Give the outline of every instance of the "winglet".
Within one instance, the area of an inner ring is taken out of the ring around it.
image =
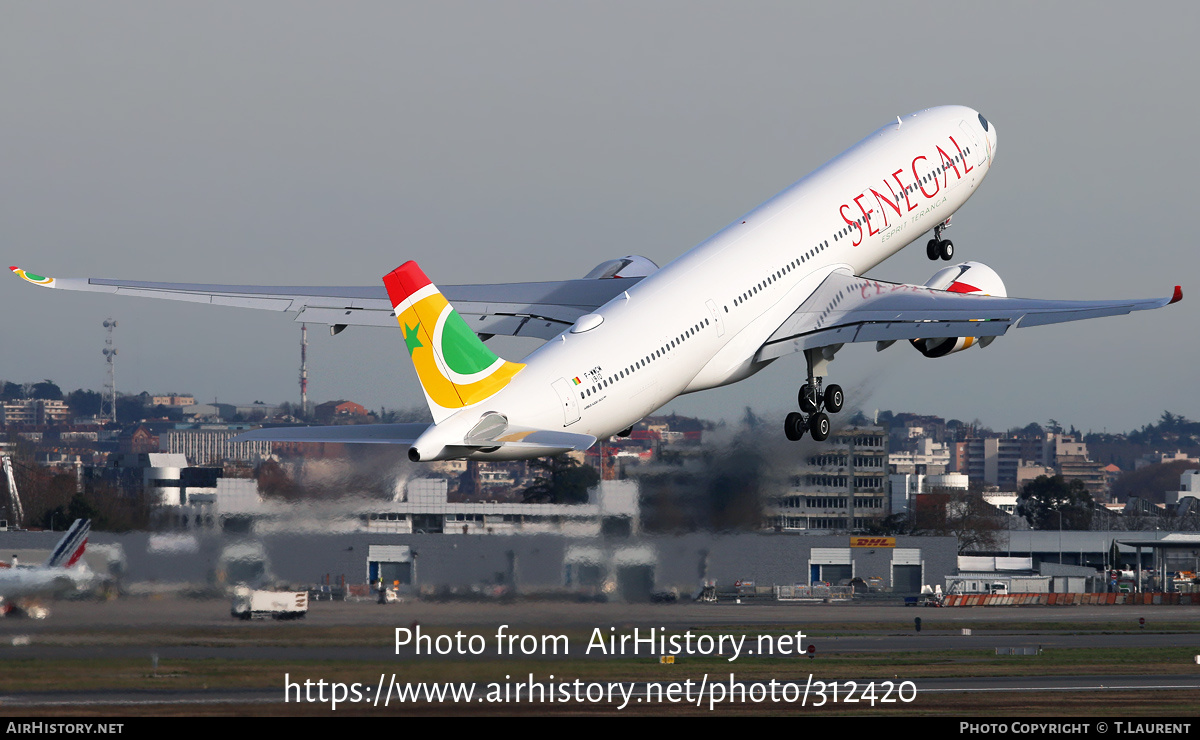
[[[1169,305],[1181,301],[1183,296],[1181,286],[1177,285],[1174,290],[1174,294],[1168,304]]]
[[[10,270],[19,277],[31,283],[46,287],[54,287],[54,278],[45,277],[28,272],[16,266],[10,266]]]

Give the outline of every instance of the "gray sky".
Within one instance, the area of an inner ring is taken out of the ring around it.
[[[990,347],[932,361],[901,345],[877,355],[871,345],[847,347],[831,367],[852,405],[939,414],[1003,428],[1051,418],[1086,429],[1126,430],[1154,421],[1165,408],[1200,419],[1196,380],[1197,251],[1194,246],[1197,90],[1196,5],[929,3],[289,3],[7,3],[0,24],[0,211],[5,261],[49,276],[273,284],[373,284],[404,260],[416,259],[437,284],[579,277],[602,260],[635,252],[665,264],[898,114],[949,102],[977,107],[998,127],[998,159],[981,191],[955,216],[956,257],[991,264],[1016,296],[1087,299],[1161,296],[1182,282],[1185,302],[1158,312],[1011,332]],[[299,326],[282,314],[46,291],[5,276],[0,279],[0,379],[53,379],[66,389],[104,385],[103,318],[118,319],[118,386],[121,391],[189,392],[206,401],[297,400]],[[310,330],[310,399],[350,398],[376,408],[424,403],[398,333],[354,327],[336,338]],[[679,399],[667,407],[685,414],[737,417],[745,405],[780,414],[793,405],[804,362],[797,355],[735,386]],[[872,271],[879,278],[923,283],[936,270],[921,241]],[[496,349],[514,360],[535,345],[502,339]]]

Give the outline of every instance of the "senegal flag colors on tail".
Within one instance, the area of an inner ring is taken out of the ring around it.
[[[385,276],[383,280],[404,336],[404,340],[437,424],[457,410],[487,399],[506,386],[513,376],[526,366],[503,360],[486,347],[414,261],[408,261]]]

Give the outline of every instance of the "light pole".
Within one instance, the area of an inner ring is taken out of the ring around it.
[[[1062,513],[1061,508],[1055,511],[1058,515],[1059,521],[1059,536],[1058,540],[1059,560],[1060,566],[1063,562],[1062,547]]]

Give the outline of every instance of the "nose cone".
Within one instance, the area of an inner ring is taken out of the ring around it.
[[[996,130],[993,124],[981,114],[977,114],[978,118],[978,122],[984,133],[989,161],[989,166],[995,155],[997,140]]]

